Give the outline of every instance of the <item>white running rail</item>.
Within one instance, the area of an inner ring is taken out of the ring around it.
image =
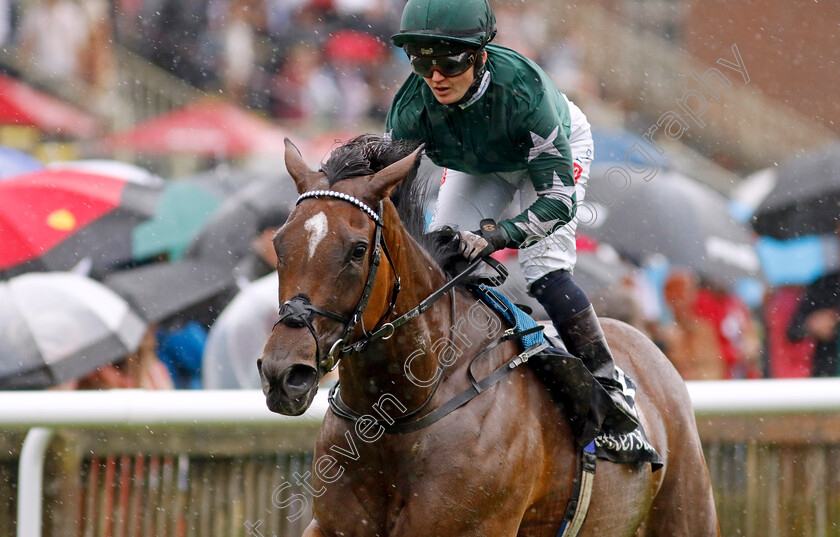
[[[303,416],[294,418],[279,416],[268,411],[262,394],[259,390],[236,391],[203,390],[166,391],[115,390],[111,391],[75,391],[0,392],[0,430],[28,430],[21,452],[19,468],[17,537],[40,537],[42,524],[43,472],[44,458],[55,429],[80,428],[131,429],[151,426],[189,429],[206,426],[264,427],[275,423],[278,427],[316,427],[327,411],[326,391],[319,393],[312,406]],[[840,378],[826,379],[803,379],[687,382],[697,416],[753,415],[833,413],[840,412]]]

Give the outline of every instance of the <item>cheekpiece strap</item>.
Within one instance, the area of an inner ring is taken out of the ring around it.
[[[382,226],[384,225],[382,218],[379,214],[366,204],[360,200],[347,194],[335,191],[327,190],[316,190],[303,193],[297,200],[296,205],[302,201],[309,198],[326,197],[331,197],[343,200],[354,205],[366,213],[377,225]]]

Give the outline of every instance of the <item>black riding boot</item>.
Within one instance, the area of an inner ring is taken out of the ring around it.
[[[635,409],[629,405],[623,393],[622,385],[617,379],[613,358],[593,308],[584,291],[573,281],[569,272],[564,270],[557,270],[546,275],[532,284],[530,292],[539,301],[552,321],[569,352],[580,359],[586,367],[605,389],[613,403],[606,412],[604,425],[619,434],[630,432],[638,425],[639,421]]]
[[[606,389],[614,405],[604,418],[604,426],[619,434],[629,433],[640,423],[635,408],[631,407],[623,393],[623,387],[618,378],[612,355],[592,305],[570,318],[558,323],[554,323],[560,336],[570,353],[580,358],[599,383]]]

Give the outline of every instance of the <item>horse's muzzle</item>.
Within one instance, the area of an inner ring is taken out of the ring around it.
[[[285,415],[296,416],[304,413],[310,406],[318,388],[318,372],[316,368],[305,364],[296,364],[280,369],[275,362],[259,358],[257,365],[260,375],[262,388],[268,408],[273,412]]]

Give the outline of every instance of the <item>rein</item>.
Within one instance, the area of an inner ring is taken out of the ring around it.
[[[482,264],[487,264],[497,272],[502,281],[508,276],[507,269],[495,259],[485,257],[474,260],[461,272],[423,300],[415,307],[392,321],[383,323],[393,312],[401,286],[400,280],[383,237],[384,221],[382,217],[383,205],[381,201],[376,211],[360,200],[347,194],[329,190],[316,190],[301,194],[295,205],[308,198],[332,197],[348,202],[364,212],[375,224],[370,266],[363,291],[353,313],[350,317],[313,305],[305,295],[297,295],[280,306],[279,317],[274,326],[281,323],[292,328],[307,327],[315,340],[316,346],[316,366],[321,376],[334,369],[342,358],[352,353],[363,352],[373,341],[390,339],[398,328],[428,310],[432,305],[462,282]],[[467,371],[471,386],[431,412],[416,420],[411,420],[430,404],[443,378],[441,373],[429,395],[419,407],[390,423],[381,424],[390,433],[404,434],[424,428],[444,417],[501,380],[514,369],[545,348],[547,344],[531,348],[507,361],[485,378],[477,381],[471,372],[472,364],[498,345],[506,341],[523,337],[535,330],[516,333],[508,329],[501,337],[487,346],[474,359]],[[346,342],[357,323],[361,320],[373,290],[383,251],[394,273],[395,281],[389,306],[372,331],[368,332],[362,325],[364,337],[351,345]],[[318,336],[311,319],[315,313],[345,325],[342,336],[334,342],[326,355],[322,355]],[[330,391],[328,400],[331,410],[339,417],[355,422],[364,417],[350,408],[341,400],[337,382]],[[452,298],[452,330],[454,326],[455,308],[455,297],[453,293]]]

